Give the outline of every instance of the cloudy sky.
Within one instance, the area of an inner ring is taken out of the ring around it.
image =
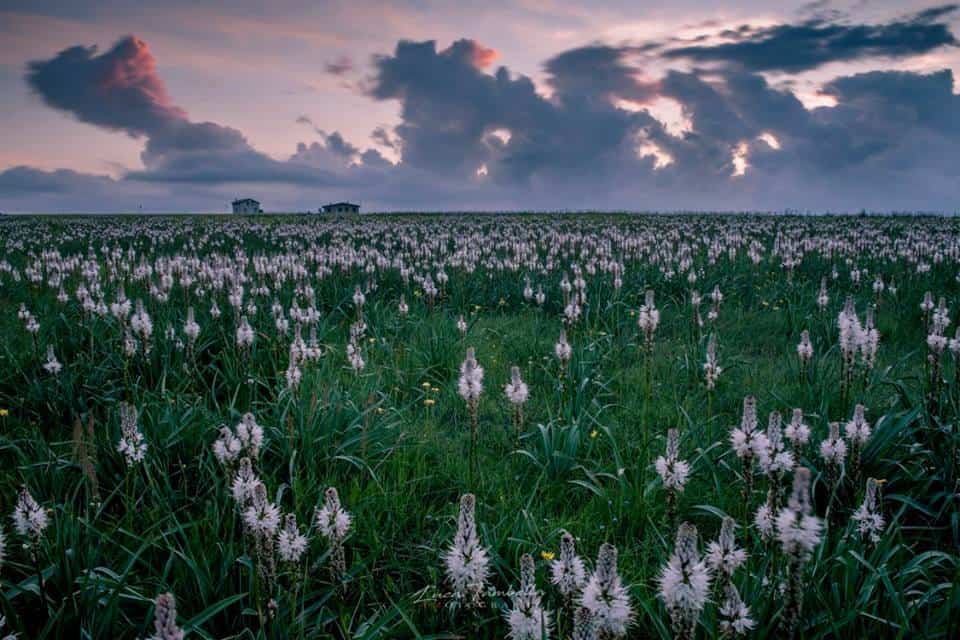
[[[81,0],[5,0],[0,7],[0,211],[226,211],[233,196],[256,196],[268,211],[302,211],[331,200],[356,199],[367,210],[617,209],[622,210],[960,210],[960,47],[960,6],[911,0],[791,3],[673,0],[669,2],[532,0],[461,3],[424,0],[326,2],[321,0],[230,1],[230,8],[195,0],[85,2]]]

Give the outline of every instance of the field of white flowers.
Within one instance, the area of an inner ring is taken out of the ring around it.
[[[960,638],[960,222],[941,218],[805,218],[750,216],[539,216],[449,215],[326,220],[306,217],[10,218],[0,223],[0,637],[33,638],[556,638]]]

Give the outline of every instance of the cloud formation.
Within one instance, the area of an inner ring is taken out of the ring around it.
[[[944,46],[955,46],[959,43],[943,20],[956,11],[959,5],[951,4],[931,8],[886,24],[848,24],[831,22],[822,17],[815,17],[799,24],[784,24],[760,28],[744,25],[737,29],[723,31],[720,36],[730,41],[711,45],[694,45],[670,48],[662,53],[668,59],[684,58],[697,62],[734,63],[748,70],[797,72],[809,70],[830,63],[877,57],[895,58],[923,54]]]
[[[658,84],[641,78],[637,69],[633,68],[628,61],[631,54],[641,52],[639,48],[601,45],[591,45],[566,51],[548,60],[543,67],[549,75],[548,82],[557,94],[564,99],[610,100],[617,98],[643,103],[657,96]]]
[[[96,47],[70,47],[49,60],[29,62],[26,79],[31,88],[51,107],[70,113],[81,121],[111,129],[123,131],[134,137],[148,137],[142,159],[147,166],[164,164],[170,155],[180,152],[189,153],[201,150],[245,151],[251,149],[242,134],[237,130],[211,123],[190,122],[185,111],[173,104],[165,85],[157,72],[155,60],[146,43],[135,36],[127,36],[118,42],[108,51],[98,55]]]
[[[960,197],[960,164],[953,160],[960,141],[960,102],[951,72],[877,71],[833,78],[820,88],[837,106],[807,109],[787,85],[773,86],[762,71],[802,71],[831,61],[878,56],[906,57],[956,42],[942,20],[955,9],[947,4],[881,26],[842,24],[822,15],[799,24],[758,29],[747,26],[727,35],[728,44],[663,49],[662,45],[596,43],[563,51],[543,62],[545,93],[528,77],[494,65],[497,51],[467,38],[440,49],[434,41],[399,41],[391,53],[375,57],[364,91],[371,100],[398,104],[400,124],[372,129],[371,142],[400,160],[392,164],[374,147],[364,149],[335,131],[328,133],[307,116],[297,118],[312,134],[287,157],[277,160],[253,148],[240,131],[218,123],[193,121],[169,94],[146,43],[130,35],[102,54],[94,48],[72,47],[45,61],[30,62],[25,79],[46,104],[90,124],[144,139],[143,167],[117,178],[15,167],[0,173],[2,201],[67,210],[70,202],[102,203],[105,211],[156,198],[192,210],[227,201],[238,188],[260,195],[269,208],[301,209],[329,198],[356,198],[375,208],[477,209],[481,208],[576,209],[890,209],[952,210]],[[644,67],[657,55],[663,62],[681,57],[712,64],[707,68],[669,70],[654,79]],[[657,101],[677,104],[690,127],[677,133],[655,115]]]
[[[418,42],[400,41],[392,55],[378,57],[370,95],[377,100],[399,100],[402,122],[394,130],[402,150],[403,165],[446,175],[447,179],[475,180],[481,167],[487,179],[500,187],[552,188],[554,182],[568,182],[573,175],[583,182],[644,164],[635,153],[634,137],[640,127],[653,121],[646,112],[632,113],[614,107],[611,98],[643,99],[654,94],[635,78],[636,71],[620,63],[617,51],[573,50],[547,62],[548,81],[555,90],[552,101],[539,94],[531,80],[499,66],[491,75],[476,65],[476,43],[461,41],[439,52],[434,41]],[[586,67],[602,59],[602,71],[593,80],[587,79]]]
[[[146,137],[146,143],[141,158],[145,169],[127,172],[126,179],[147,182],[230,183],[255,182],[280,182],[318,186],[333,184],[337,180],[331,171],[343,166],[348,158],[360,153],[337,133],[321,135],[325,141],[305,161],[299,150],[288,161],[278,161],[254,149],[239,130],[215,123],[190,121],[187,112],[174,104],[157,70],[156,62],[147,44],[136,36],[126,36],[106,52],[98,53],[96,47],[70,47],[49,60],[29,62],[26,80],[31,87],[49,106],[71,114],[81,121],[126,133],[135,138]],[[319,155],[327,155],[321,163]]]
[[[51,107],[71,113],[84,122],[126,132],[135,137],[153,134],[186,121],[186,113],[172,103],[164,83],[157,73],[155,60],[146,43],[132,35],[118,41],[111,50],[98,55],[96,47],[75,46],[64,50],[50,60],[29,62],[26,80],[36,93]]]

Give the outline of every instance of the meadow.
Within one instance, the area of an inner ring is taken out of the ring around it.
[[[799,217],[751,215],[477,215],[370,216],[339,220],[305,216],[9,217],[0,221],[0,604],[5,633],[20,638],[714,638],[955,638],[960,636],[960,322],[960,220],[932,217]]]

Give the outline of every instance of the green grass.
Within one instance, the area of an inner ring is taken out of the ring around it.
[[[552,610],[561,608],[541,552],[557,552],[561,530],[570,530],[590,567],[602,542],[615,543],[636,614],[630,637],[671,637],[669,617],[657,597],[656,577],[672,550],[675,528],[666,520],[664,490],[652,466],[671,427],[681,430],[681,453],[694,472],[679,501],[679,518],[697,524],[702,548],[717,535],[723,513],[747,525],[766,494],[766,481],[758,475],[748,514],[740,501],[739,465],[726,440],[746,394],[757,396],[762,426],[771,410],[803,409],[814,434],[801,462],[814,472],[814,510],[823,517],[830,491],[817,449],[830,421],[847,421],[857,403],[865,404],[875,432],[863,455],[861,478],[882,478],[886,530],[876,546],[857,537],[848,516],[862,501],[863,485],[845,478],[836,489],[835,517],[806,571],[802,638],[952,638],[960,634],[960,512],[958,498],[960,390],[950,353],[944,355],[943,383],[932,396],[920,299],[927,289],[960,308],[956,255],[960,224],[942,219],[586,216],[582,217],[405,216],[332,223],[298,218],[40,218],[0,224],[3,258],[21,278],[0,272],[0,408],[0,504],[8,548],[0,573],[0,611],[23,638],[140,638],[152,633],[153,600],[162,591],[176,594],[180,625],[197,638],[504,638],[508,597],[493,597],[479,613],[452,612],[426,596],[445,589],[441,556],[453,537],[460,494],[475,493],[480,535],[492,558],[492,586],[503,592],[518,584],[520,555],[534,554],[540,588]],[[348,579],[338,591],[323,568],[327,547],[313,529],[304,579],[280,572],[273,621],[257,614],[265,605],[226,475],[211,450],[221,424],[233,425],[249,410],[268,431],[257,469],[281,510],[307,523],[330,485],[355,520],[347,544]],[[320,315],[315,331],[325,351],[293,392],[284,381],[291,335],[278,336],[269,314],[274,297],[289,309],[297,280],[289,272],[279,284],[246,261],[247,287],[269,285],[270,296],[255,296],[257,338],[249,354],[236,348],[228,290],[183,288],[177,274],[165,304],[148,294],[166,260],[176,255],[235,263],[238,248],[250,258],[288,256],[288,264],[304,264]],[[751,555],[735,580],[757,623],[754,637],[774,637],[783,614],[783,554],[742,525],[737,538]],[[874,273],[898,288],[881,296],[876,320],[881,338],[877,365],[842,395],[835,319],[847,295],[854,295],[861,317],[873,297]],[[130,300],[143,299],[153,321],[153,351],[127,359],[118,320],[83,314],[74,295],[87,256],[92,257],[108,305],[122,282]],[[623,288],[615,292],[609,273],[585,274],[588,304],[578,325],[566,328],[574,356],[563,374],[553,354],[564,308],[558,282],[574,261],[585,266],[600,245],[626,264]],[[319,279],[314,256],[332,247],[402,256],[417,275],[435,274],[443,257],[450,280],[432,304],[395,269],[340,269]],[[44,589],[9,519],[22,482],[52,515],[38,554]],[[467,345],[475,348],[486,379],[480,404],[477,474],[469,473],[469,416],[455,386]],[[686,272],[666,277],[663,270],[677,270],[682,245],[688,246],[706,311],[714,284],[725,294],[717,322],[697,331],[692,325]],[[128,472],[117,449],[121,400],[135,404],[149,449],[144,464]],[[368,283],[364,372],[355,376],[345,361],[354,286]],[[531,389],[523,433],[518,442],[502,390],[515,363]],[[798,243],[833,237],[842,243],[832,256],[811,248],[790,275],[772,251],[778,237]],[[649,361],[634,316],[647,288],[654,289],[662,320]],[[513,242],[529,245],[550,273],[483,264],[508,257]],[[179,332],[191,304],[203,331],[191,353],[164,337],[168,324]],[[702,366],[709,331],[717,333],[722,374],[712,393],[703,385]],[[65,305],[49,282],[52,249],[80,259],[64,270]],[[794,352],[802,329],[810,329],[816,355],[806,378]],[[523,300],[521,291],[526,274],[548,294],[543,309]],[[719,637],[714,601],[701,616],[698,637]],[[23,302],[42,325],[35,343],[16,316]],[[73,438],[77,420],[94,425],[85,457]],[[65,367],[57,377],[43,371],[47,344]],[[931,271],[919,274],[909,254],[928,247]],[[822,276],[828,279],[831,302],[823,312],[814,304]],[[708,259],[712,242],[737,245],[737,254]],[[472,274],[449,258],[481,256]],[[141,260],[155,269],[147,279],[131,275]],[[26,270],[40,263],[44,282],[30,283]],[[411,306],[408,318],[395,313],[401,292]],[[762,248],[758,266],[747,257],[750,240]],[[462,339],[454,323],[462,312],[470,327]],[[870,272],[857,285],[849,279],[853,266]],[[218,321],[208,314],[212,295],[224,313]],[[563,638],[569,633],[569,616],[559,613]],[[134,252],[110,262],[113,249]]]

